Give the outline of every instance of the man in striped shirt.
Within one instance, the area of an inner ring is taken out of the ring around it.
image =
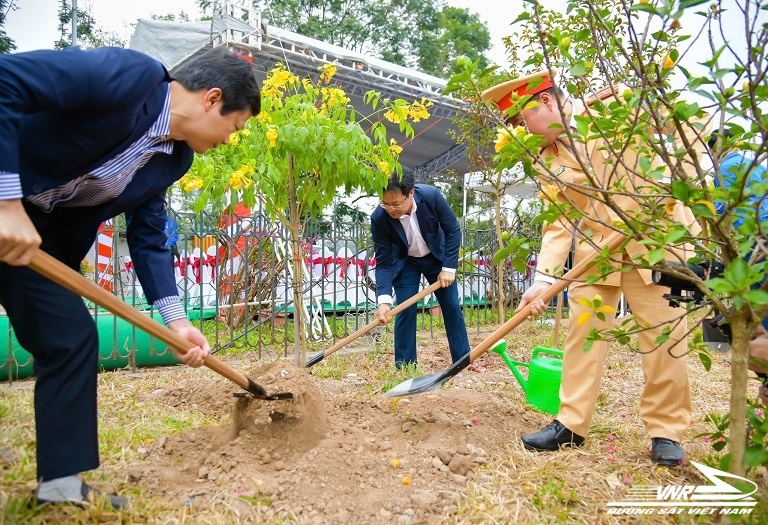
[[[137,274],[149,301],[157,307],[166,325],[191,342],[185,353],[173,353],[190,366],[199,367],[210,350],[205,337],[187,319],[177,293],[165,231],[165,192],[189,169],[194,155],[228,142],[229,136],[260,111],[260,94],[251,63],[221,47],[184,63],[172,76],[156,59],[123,48],[104,48],[88,51],[72,48],[60,51],[39,51],[0,56],[0,298],[21,345],[34,356],[38,482],[38,501],[84,503],[96,492],[80,480],[79,473],[98,467],[97,412],[98,333],[83,299],[26,267],[40,248],[77,270],[104,220],[125,212],[127,224],[127,240]],[[126,505],[128,500],[110,494],[110,503],[117,508]]]

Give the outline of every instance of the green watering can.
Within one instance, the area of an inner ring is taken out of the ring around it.
[[[559,392],[562,375],[562,361],[563,351],[544,347],[536,347],[533,351],[530,363],[519,362],[511,359],[506,351],[506,341],[500,340],[490,349],[502,357],[525,392],[527,403],[539,411],[556,416],[560,405]],[[524,378],[518,367],[528,368],[528,380]],[[542,353],[558,356],[558,358],[546,357],[541,357]]]

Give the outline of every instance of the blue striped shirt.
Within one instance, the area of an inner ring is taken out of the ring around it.
[[[150,159],[156,153],[171,154],[173,150],[173,140],[169,138],[170,132],[170,89],[168,89],[162,111],[155,122],[146,133],[124,151],[91,172],[59,186],[36,195],[27,197],[28,201],[36,205],[46,212],[50,212],[55,206],[68,207],[92,206],[102,204],[115,198],[123,192],[135,175]],[[158,299],[155,303],[165,323],[187,317],[177,295]],[[21,199],[23,195],[19,174],[0,172],[0,200]]]

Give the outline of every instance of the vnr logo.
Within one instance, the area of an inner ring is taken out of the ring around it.
[[[682,514],[700,515],[727,514],[750,514],[757,502],[752,496],[757,490],[757,485],[750,480],[691,461],[692,465],[700,471],[710,484],[704,485],[693,485],[637,486],[630,488],[626,499],[621,501],[613,501],[606,504],[608,514],[636,514],[640,515],[649,514],[667,515]],[[730,478],[745,488],[739,489],[721,478]]]
[[[703,503],[722,503],[739,501],[744,503],[756,501],[750,496],[757,491],[757,485],[750,480],[691,461],[691,462],[707,479],[712,485],[677,485],[657,486],[657,501],[687,501]],[[752,490],[746,493],[719,478],[733,478],[750,486]]]

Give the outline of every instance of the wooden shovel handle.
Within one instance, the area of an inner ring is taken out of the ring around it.
[[[83,276],[40,249],[28,266],[53,281],[102,307],[175,349],[180,353],[185,354],[190,347],[197,346],[170,329],[145,315]],[[205,366],[246,390],[249,390],[249,380],[246,376],[227,365],[214,356],[209,354],[204,361]]]
[[[603,250],[613,251],[620,246],[625,239],[624,235],[619,232],[615,232],[602,243],[598,245],[598,249],[583,259],[539,296],[546,304],[569,285],[571,281],[579,278],[594,262]],[[488,350],[503,337],[515,328],[531,315],[531,306],[529,303],[471,350],[469,363],[474,362],[477,358]]]
[[[342,339],[338,341],[324,352],[324,357],[328,356],[345,346],[356,339],[372,330],[374,328],[382,324],[380,320],[376,318],[368,324]],[[425,297],[430,294],[441,288],[440,283],[437,281],[421,291],[398,305],[390,311],[390,315],[395,315],[406,309]]]
[[[555,316],[553,332],[553,340],[552,347],[556,349],[559,344],[559,335],[562,316],[564,296],[564,291],[560,291],[557,295],[556,316]]]

